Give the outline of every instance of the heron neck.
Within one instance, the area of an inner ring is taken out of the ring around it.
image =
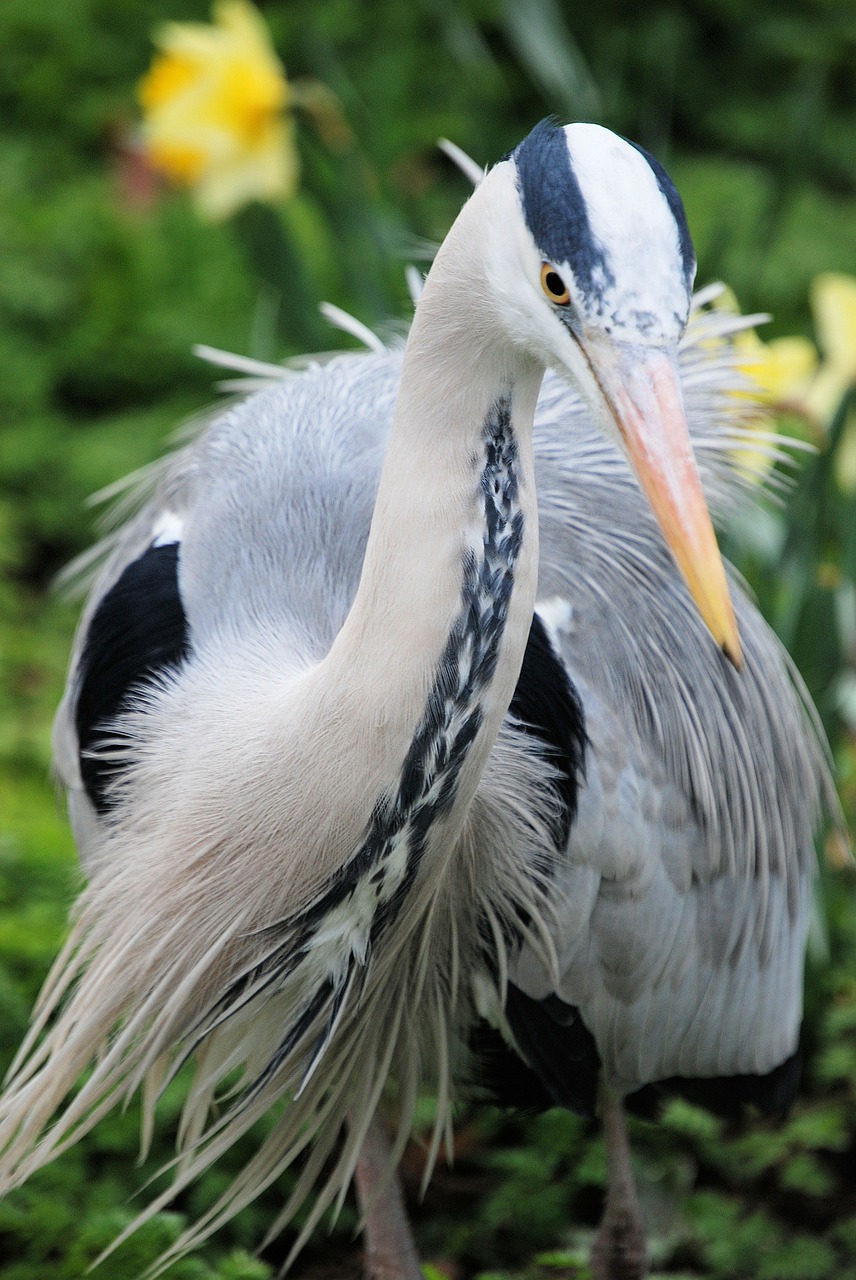
[[[411,793],[414,787],[445,794],[444,823],[465,812],[514,691],[532,618],[537,578],[537,523],[531,439],[534,410],[543,370],[535,362],[499,346],[473,301],[478,295],[446,244],[446,253],[438,260],[419,305],[407,349],[394,420],[357,597],[325,665],[336,672],[335,684],[363,711],[372,754],[383,762],[392,797]]]

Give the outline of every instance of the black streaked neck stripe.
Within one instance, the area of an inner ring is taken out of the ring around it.
[[[453,807],[462,766],[483,722],[482,697],[494,678],[514,584],[514,574],[523,539],[524,517],[519,507],[518,450],[513,428],[510,395],[497,397],[486,417],[482,433],[484,461],[479,483],[484,515],[484,537],[480,555],[468,551],[463,562],[461,607],[439,663],[424,710],[405,759],[395,793],[378,799],[368,832],[357,852],[338,874],[327,895],[309,913],[317,920],[352,891],[357,881],[368,875],[378,891],[374,930],[379,931],[414,881],[433,823]],[[403,841],[407,847],[404,870],[399,857]]]

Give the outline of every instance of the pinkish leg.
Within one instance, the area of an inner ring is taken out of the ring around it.
[[[648,1273],[646,1235],[640,1213],[631,1160],[624,1108],[621,1098],[604,1084],[601,1089],[601,1107],[607,1155],[607,1197],[601,1224],[592,1249],[591,1261],[594,1280],[644,1280]]]
[[[366,1280],[422,1280],[422,1274],[403,1200],[401,1186],[396,1169],[389,1173],[390,1146],[381,1118],[376,1115],[366,1134],[355,1175],[358,1203],[364,1217],[365,1265]]]

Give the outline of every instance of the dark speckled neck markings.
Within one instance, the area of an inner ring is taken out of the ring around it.
[[[637,143],[627,140],[647,161],[657,181],[658,186],[669,206],[677,228],[685,284],[689,293],[695,276],[696,259],[683,202],[674,184],[665,169],[655,157]]]
[[[404,762],[396,793],[379,800],[365,841],[337,878],[341,883],[330,887],[331,898],[313,908],[313,915],[320,916],[351,892],[366,874],[377,890],[377,910],[372,935],[381,931],[397,901],[413,882],[432,824],[453,806],[461,768],[483,721],[482,696],[493,681],[513,587],[515,567],[522,543],[524,520],[518,504],[517,447],[512,425],[510,397],[502,396],[495,401],[486,418],[482,435],[484,459],[479,485],[484,517],[483,543],[480,552],[468,551],[463,560],[461,609],[449,635],[423,713]],[[395,866],[395,854],[403,843],[407,849],[406,858]]]
[[[312,952],[316,939],[337,911],[352,911],[354,922],[369,921],[369,946],[376,941],[412,886],[435,822],[449,812],[455,800],[462,767],[485,718],[481,702],[495,675],[513,589],[515,568],[523,541],[524,518],[519,506],[518,451],[513,429],[510,396],[502,395],[491,405],[482,431],[483,463],[479,483],[484,522],[483,544],[463,557],[460,611],[452,628],[394,791],[378,799],[366,835],[352,857],[331,879],[324,893],[300,915],[284,921],[267,931],[273,947],[264,960],[240,978],[206,1016],[206,1026],[234,1013],[249,999],[284,980]],[[329,1041],[335,1019],[360,966],[352,953],[347,972],[323,983],[298,1015],[254,1088],[261,1088],[314,1022],[325,1019],[307,1071]]]
[[[614,276],[603,247],[594,236],[589,220],[587,206],[571,162],[564,130],[547,118],[536,126],[512,154],[515,161],[524,217],[536,244],[549,261],[557,263],[567,262],[582,293],[593,300],[601,299],[605,289],[615,284]]]

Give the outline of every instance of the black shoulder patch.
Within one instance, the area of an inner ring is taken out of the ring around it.
[[[664,167],[655,157],[644,148],[630,139],[626,139],[646,160],[655,176],[659,188],[667,202],[674,218],[677,227],[685,281],[688,291],[692,286],[696,269],[696,257],[682,200],[678,191]]]
[[[531,625],[523,662],[509,712],[519,722],[518,729],[543,745],[545,755],[558,772],[555,789],[561,803],[561,818],[555,834],[557,847],[564,850],[577,809],[579,780],[584,773],[584,760],[587,741],[583,706],[563,664],[553,648],[541,619],[535,613]]]
[[[583,294],[598,296],[606,285],[614,283],[614,278],[603,248],[593,235],[584,198],[571,162],[564,130],[549,118],[540,122],[513,152],[524,217],[537,246],[547,259],[553,262],[567,261]]]
[[[151,547],[125,568],[121,576],[101,600],[89,624],[79,666],[80,676],[75,713],[81,771],[85,788],[99,815],[109,811],[112,801],[109,784],[122,769],[122,763],[92,754],[109,734],[104,732],[116,715],[121,712],[130,691],[160,671],[178,664],[188,652],[188,628],[178,589],[178,543]]]

